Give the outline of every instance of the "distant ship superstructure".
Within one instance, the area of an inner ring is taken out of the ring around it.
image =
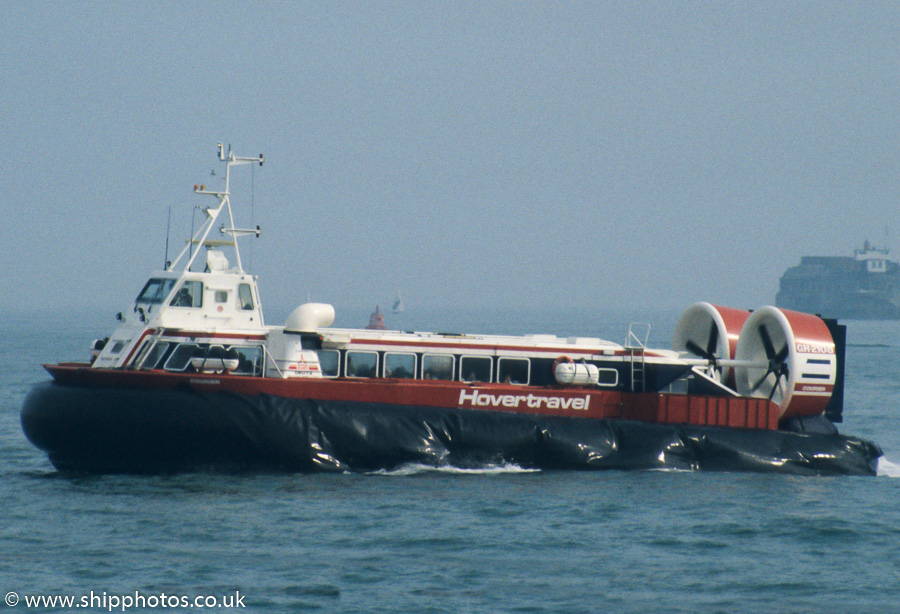
[[[889,320],[900,319],[900,264],[888,258],[889,249],[879,248],[866,241],[861,249],[855,249],[853,256],[842,257],[822,256],[803,256],[799,265],[789,268],[781,278],[779,290],[776,296],[776,306],[783,308],[817,314],[827,318]]]

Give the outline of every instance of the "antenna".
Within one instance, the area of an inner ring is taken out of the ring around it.
[[[205,185],[194,185],[194,193],[213,197],[218,201],[216,206],[202,208],[207,217],[195,234],[194,227],[197,207],[194,208],[191,221],[191,239],[176,259],[173,267],[178,265],[186,255],[187,259],[183,270],[190,270],[194,260],[200,252],[199,246],[212,247],[225,246],[232,247],[237,261],[237,271],[244,272],[237,240],[239,236],[251,235],[260,236],[260,227],[242,229],[235,227],[230,200],[230,186],[231,166],[256,163],[261,166],[265,160],[262,154],[256,157],[240,157],[234,155],[229,144],[227,154],[222,143],[217,143],[218,158],[226,164],[223,188],[207,190]],[[221,214],[227,215],[227,221],[218,227],[222,234],[231,235],[231,239],[226,241],[209,239],[209,234]],[[194,245],[198,245],[198,250],[193,250]],[[251,182],[255,180],[252,174]]]
[[[252,227],[254,220],[255,192],[255,166],[251,166],[251,187],[250,210],[250,221]],[[250,242],[248,253],[248,270],[252,270],[253,242]],[[257,226],[257,231],[256,236],[259,237],[259,226]],[[262,165],[262,154],[260,154],[260,165]]]
[[[197,208],[199,207],[195,205],[192,209],[191,228],[190,235],[192,239],[189,243],[189,263],[193,261],[193,254],[194,232],[194,225],[196,214]],[[188,263],[188,268],[190,265]]]
[[[168,270],[169,266],[168,255],[170,232],[171,210],[171,204],[168,208],[167,221],[167,229],[166,236],[165,251],[164,270]]]

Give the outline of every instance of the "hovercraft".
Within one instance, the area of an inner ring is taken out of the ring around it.
[[[844,325],[812,315],[766,306],[752,312],[700,303],[687,308],[676,326],[672,349],[652,349],[630,331],[625,345],[590,337],[470,335],[332,327],[336,313],[331,305],[307,302],[293,311],[282,326],[265,325],[256,278],[243,270],[237,238],[261,231],[234,227],[229,188],[233,166],[264,163],[263,156],[239,158],[219,145],[218,159],[225,164],[224,190],[195,186],[196,194],[214,199],[204,223],[173,262],[149,278],[108,339],[93,344],[90,362],[44,365],[53,380],[36,385],[25,400],[20,418],[24,432],[59,471],[98,473],[158,473],[194,471],[365,471],[394,468],[409,463],[473,467],[502,462],[542,469],[664,469],[874,475],[881,452],[876,444],[837,432],[843,409]],[[226,239],[210,237],[217,226]]]

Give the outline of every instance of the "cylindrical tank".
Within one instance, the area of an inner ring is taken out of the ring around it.
[[[596,385],[599,378],[599,373],[598,368],[594,365],[586,363],[577,363],[566,357],[560,357],[555,362],[553,368],[554,377],[557,383],[561,385]]]
[[[229,371],[237,369],[239,365],[239,358],[236,351],[232,350],[226,350],[223,346],[215,345],[205,350],[199,350],[191,359],[191,367],[198,372],[205,372],[220,373],[223,371]]]

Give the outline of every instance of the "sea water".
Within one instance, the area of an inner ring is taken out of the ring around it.
[[[373,474],[112,476],[76,477],[57,474],[44,454],[27,442],[18,423],[22,400],[34,383],[48,379],[39,363],[85,359],[91,339],[109,334],[115,322],[105,314],[83,314],[65,321],[49,313],[1,313],[0,318],[0,589],[8,611],[188,612],[196,610],[262,612],[863,612],[900,612],[900,332],[900,322],[849,322],[844,432],[876,441],[885,451],[878,477],[804,477],[754,474],[659,471],[553,472],[501,465],[466,471],[413,466]],[[578,311],[408,312],[385,318],[398,329],[455,332],[578,334],[623,342],[631,321],[651,322],[650,346],[667,347],[677,314],[630,314]],[[361,310],[338,320],[339,325],[365,325],[368,313]]]

